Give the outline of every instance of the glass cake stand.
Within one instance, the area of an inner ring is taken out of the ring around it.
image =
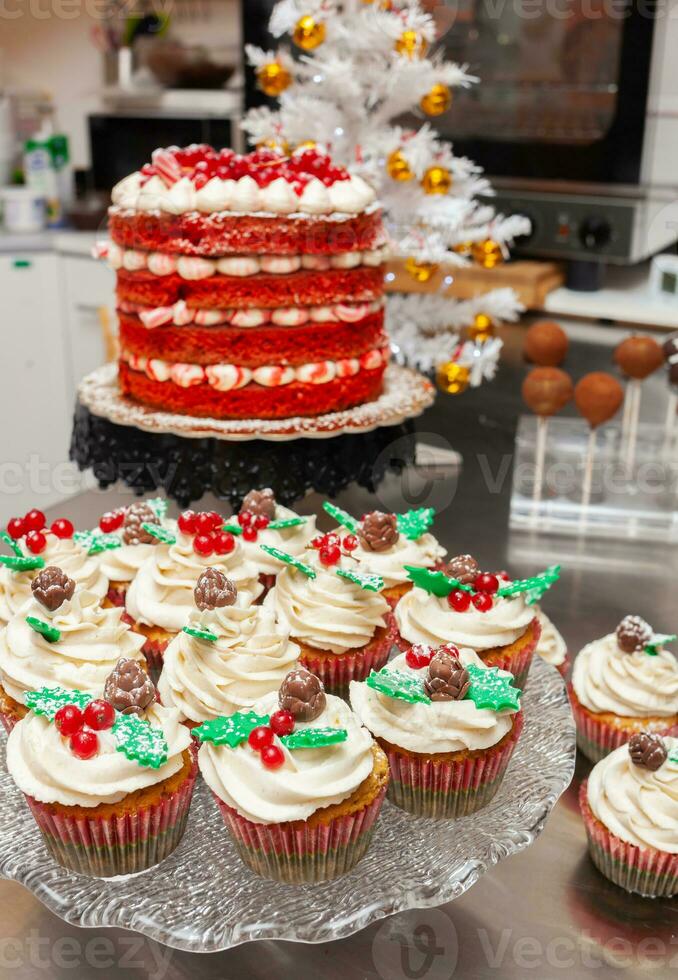
[[[310,886],[283,885],[259,878],[241,864],[204,782],[197,787],[184,840],[175,853],[157,868],[136,876],[113,880],[91,879],[67,871],[52,862],[22,796],[9,777],[4,760],[0,763],[0,874],[23,884],[56,915],[79,927],[125,927],[173,948],[195,952],[216,952],[253,940],[291,940],[319,943],[347,937],[385,916],[408,909],[441,905],[461,896],[492,866],[529,846],[539,836],[554,805],[573,777],[575,758],[575,731],[563,680],[555,669],[535,657],[523,701],[527,721],[503,783],[492,804],[476,814],[451,822],[412,817],[385,802],[368,854],[350,874],[333,882]]]

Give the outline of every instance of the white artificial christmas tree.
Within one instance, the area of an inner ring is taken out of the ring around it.
[[[274,52],[248,46],[247,55],[256,72],[259,86],[268,96],[279,96],[278,108],[258,107],[247,113],[244,126],[253,143],[282,147],[287,153],[312,143],[330,152],[334,161],[361,175],[379,191],[394,254],[406,259],[411,275],[426,282],[441,263],[460,266],[476,260],[489,267],[504,259],[514,238],[529,231],[529,222],[521,217],[504,217],[476,198],[492,192],[479,167],[467,158],[454,156],[453,146],[440,138],[426,117],[434,117],[449,109],[453,88],[477,83],[466,67],[449,62],[435,49],[436,23],[419,0],[282,0],[274,7],[268,31],[282,42]],[[501,322],[515,320],[522,309],[513,290],[499,289],[462,303],[437,293],[389,297],[387,323],[397,356],[428,371],[450,360],[462,369],[459,390],[493,376],[502,342],[491,335]],[[405,114],[415,111],[423,121],[417,130],[398,123]],[[462,332],[467,328],[474,339],[463,343]],[[288,35],[293,46],[281,40]]]

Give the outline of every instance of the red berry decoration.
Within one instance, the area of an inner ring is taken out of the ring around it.
[[[433,648],[417,644],[407,650],[405,658],[407,665],[413,669],[421,669],[429,665],[435,652]]]
[[[98,699],[89,703],[85,709],[83,717],[85,725],[95,731],[100,731],[108,729],[112,727],[116,718],[116,713],[114,707],[108,702],[102,699]]]
[[[215,511],[211,511],[206,513],[211,523],[211,529],[214,530],[220,529],[224,525],[224,520],[220,514]]]
[[[71,736],[69,743],[72,752],[78,759],[85,760],[91,759],[97,753],[99,746],[98,737],[94,731],[82,729]]]
[[[15,540],[22,537],[26,532],[25,524],[23,518],[15,518],[10,519],[7,525],[7,533]]]
[[[498,578],[502,580],[507,582],[511,581],[511,578],[507,571],[503,570],[496,573]]]
[[[474,589],[478,592],[493,594],[497,592],[499,587],[499,580],[497,576],[490,573],[482,573],[475,577],[473,585]]]
[[[253,515],[248,511],[244,511],[239,513],[237,517],[238,524],[242,527],[244,527],[250,524],[252,520]]]
[[[194,537],[193,544],[193,550],[198,554],[204,557],[212,555],[214,550],[214,540],[211,535],[199,534]]]
[[[319,549],[323,546],[324,542],[324,535],[320,534],[314,537],[310,542],[310,546],[315,549]]]
[[[434,653],[443,652],[448,654],[455,659],[460,659],[460,653],[459,649],[455,644],[450,642],[443,645],[435,650]]]
[[[102,532],[107,534],[113,532],[118,529],[123,525],[125,514],[123,510],[119,510],[117,511],[107,512],[100,517],[99,527]]]
[[[222,531],[216,533],[213,538],[214,546],[214,552],[219,555],[225,555],[231,553],[235,547],[235,538],[231,533]]]
[[[256,751],[260,752],[265,748],[273,743],[274,735],[274,731],[270,727],[261,725],[255,728],[249,733],[248,740],[248,744]]]
[[[341,549],[335,544],[330,545],[324,544],[319,553],[319,557],[322,564],[326,566],[333,566],[339,563],[341,556]]]
[[[479,592],[473,596],[472,602],[476,609],[481,612],[487,612],[493,608],[494,603],[491,594],[484,592]]]
[[[355,550],[358,546],[359,542],[357,536],[350,534],[343,537],[343,546],[346,551],[351,552]]]
[[[40,531],[46,527],[46,519],[44,513],[37,509],[32,509],[24,516],[24,524],[26,532],[33,531]]]
[[[27,534],[25,543],[28,550],[35,554],[39,554],[43,552],[47,545],[47,540],[42,531],[37,531],[33,530]]]
[[[62,518],[54,521],[51,526],[50,529],[53,534],[60,539],[69,539],[73,537],[74,531],[74,526],[70,520]]]
[[[333,532],[331,532],[324,535],[324,545],[327,547],[338,546],[341,544],[341,540],[340,536]]]
[[[295,725],[295,719],[291,712],[284,710],[279,710],[270,715],[269,725],[273,732],[279,737],[293,733]]]
[[[181,532],[188,535],[194,534],[196,530],[196,515],[194,511],[190,510],[183,511],[177,520],[178,527]]]
[[[256,528],[253,524],[249,524],[244,527],[242,533],[243,540],[250,542],[256,542],[258,537],[258,532]]]
[[[265,515],[261,514],[256,516],[253,523],[255,528],[259,530],[263,530],[268,526],[270,522],[270,518]]]
[[[55,726],[61,735],[68,737],[72,736],[82,728],[84,721],[83,711],[76,705],[72,704],[67,704],[60,708],[56,713],[54,717]]]
[[[265,747],[261,752],[261,759],[264,766],[269,769],[274,770],[279,768],[284,764],[285,758],[283,751],[279,746],[271,744]]]
[[[453,610],[457,612],[465,612],[470,608],[471,602],[471,596],[468,592],[461,590],[453,590],[448,596],[448,603]]]
[[[211,514],[206,512],[201,512],[196,515],[195,522],[195,527],[197,535],[209,535],[212,530],[214,530],[214,523]]]

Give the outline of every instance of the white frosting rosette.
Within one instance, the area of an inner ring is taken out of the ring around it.
[[[276,548],[296,557],[301,556],[316,533],[316,517],[312,515],[305,518],[304,524],[284,529],[276,530],[266,528],[258,531],[257,540],[253,542],[241,541],[246,559],[258,568],[259,572],[268,575],[277,575],[285,564],[262,550],[261,545]],[[276,503],[274,521],[286,520],[299,517],[294,511]],[[230,524],[235,523],[236,517],[226,522]]]
[[[405,566],[412,566],[432,568],[446,555],[446,551],[431,533],[426,532],[413,541],[400,532],[397,542],[385,551],[377,552],[365,549],[360,543],[353,553],[358,562],[371,572],[380,575],[384,581],[386,589],[409,583],[408,575]]]
[[[128,583],[132,582],[144,562],[153,555],[154,549],[162,546],[159,541],[153,544],[146,543],[134,544],[123,544],[118,548],[111,549],[103,552],[101,556],[101,569],[110,582]],[[176,534],[176,522],[172,520],[163,520],[161,524],[162,528]]]
[[[565,662],[567,654],[567,646],[563,637],[551,620],[540,607],[534,606],[533,608],[541,627],[541,633],[536,652],[545,661],[553,666],[559,667]]]
[[[288,631],[277,623],[272,609],[256,606],[245,609],[234,605],[193,614],[188,625],[211,632],[219,638],[214,642],[198,638],[182,631],[171,641],[164,654],[163,666],[158,687],[163,704],[175,706],[183,719],[199,722],[247,709],[270,691],[277,691],[288,672],[296,666],[299,653],[298,645],[290,641]]]

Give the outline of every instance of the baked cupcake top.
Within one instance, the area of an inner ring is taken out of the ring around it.
[[[269,824],[308,819],[316,810],[345,801],[369,775],[373,766],[372,739],[346,703],[337,697],[326,695],[319,679],[300,667],[286,676],[279,691],[271,692],[255,704],[250,712],[237,714],[207,722],[193,732],[203,743],[199,753],[199,765],[204,779],[219,799],[253,823]]]
[[[316,532],[316,516],[302,517],[276,501],[273,490],[266,488],[262,490],[252,490],[245,497],[237,517],[228,520],[225,526],[240,538],[246,558],[264,574],[277,575],[284,566],[282,562],[260,548],[261,544],[282,550],[294,556],[301,556]]]
[[[472,556],[464,555],[449,561],[445,571],[432,571],[407,566],[408,575],[415,585],[399,602],[394,613],[401,636],[407,641],[435,647],[450,642],[479,651],[510,645],[522,636],[535,617],[533,605],[558,578],[560,568],[554,567],[531,579],[511,581],[502,574],[482,573]]]
[[[161,628],[169,632],[179,632],[186,623],[194,605],[194,589],[201,573],[208,567],[213,566],[225,573],[238,589],[239,603],[243,607],[253,602],[264,591],[258,580],[258,569],[246,559],[240,540],[227,532],[222,531],[223,520],[217,513],[197,514],[186,510],[179,518],[176,534],[162,532],[163,546],[155,548],[140,568],[127,594],[126,605],[128,613],[135,621]]]
[[[475,656],[463,658],[463,651],[450,644],[437,649],[418,647],[398,656],[378,672],[373,672],[365,682],[351,681],[349,702],[363,724],[377,737],[411,752],[424,754],[486,749],[498,743],[512,728],[512,717],[520,708],[520,692],[511,686],[512,674],[483,666]]]
[[[587,801],[595,817],[615,835],[628,843],[643,848],[651,848],[672,854],[678,853],[678,745],[678,739],[639,732],[631,738],[630,742],[617,748],[595,765],[590,774],[587,787]]]
[[[37,574],[32,583],[32,598],[0,634],[0,681],[6,692],[17,702],[24,704],[26,692],[53,685],[89,692],[98,691],[120,657],[142,661],[143,637],[134,634],[122,619],[123,610],[119,608],[102,608],[99,598],[91,592],[81,589],[61,568],[49,566]]]
[[[577,698],[584,707],[594,712],[610,712],[621,716],[668,717],[678,713],[678,662],[673,654],[661,645],[676,638],[657,634],[638,616],[627,616],[619,625],[616,632],[594,641],[583,648],[575,660],[572,677],[573,688]]]
[[[151,524],[172,534],[176,533],[176,522],[167,518],[167,502],[161,498],[155,498],[147,501],[136,501],[129,506],[102,515],[99,524],[99,530],[111,540],[117,540],[120,546],[113,546],[103,552],[101,558],[101,568],[111,582],[127,583],[132,581],[143,563],[152,553],[153,549],[163,542],[144,528],[143,524]]]
[[[565,662],[567,651],[567,645],[562,635],[550,619],[539,606],[534,606],[534,612],[538,619],[541,627],[540,639],[536,649],[537,654],[548,663],[554,666],[560,666]]]
[[[371,641],[377,629],[385,626],[388,603],[379,593],[383,586],[383,579],[357,570],[357,563],[332,545],[332,549],[308,550],[301,560],[277,551],[276,556],[287,565],[278,575],[275,586],[267,596],[264,604],[275,611],[278,620],[288,628],[293,639],[324,651],[340,654],[355,648],[361,648]]]
[[[201,574],[194,592],[196,607],[190,615],[188,624],[171,642],[165,652],[158,688],[163,704],[178,708],[183,719],[203,721],[249,708],[271,690],[277,690],[284,677],[297,663],[299,647],[290,640],[288,631],[277,623],[272,609],[255,606],[244,608],[237,605],[237,589],[217,568],[209,568]]]
[[[33,710],[13,728],[7,742],[7,767],[14,781],[23,792],[42,803],[89,808],[118,802],[129,794],[158,784],[179,772],[184,764],[183,755],[191,744],[190,731],[180,723],[178,712],[155,703],[152,685],[134,662],[120,661],[114,675],[118,680],[107,684],[105,698],[95,699],[79,691],[50,688],[28,693],[27,702]],[[128,704],[130,689],[136,693],[135,710],[131,711]],[[125,714],[113,706],[122,703]],[[139,677],[129,675],[138,670]]]

